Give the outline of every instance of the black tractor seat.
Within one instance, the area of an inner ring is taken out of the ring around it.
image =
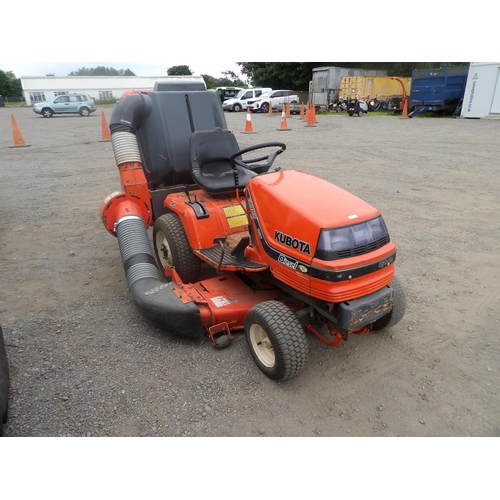
[[[236,164],[232,165],[230,158],[240,150],[233,133],[229,130],[218,127],[212,130],[206,130],[196,131],[191,134],[190,141],[191,170],[194,181],[208,194],[212,196],[225,196],[234,194],[236,190],[235,174],[237,175],[238,189],[244,189],[251,178],[258,174]]]

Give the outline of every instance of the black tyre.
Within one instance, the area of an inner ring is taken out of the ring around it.
[[[8,404],[10,384],[9,371],[7,356],[4,341],[2,328],[0,325],[0,437],[3,437],[3,425],[8,423]]]
[[[49,108],[44,108],[43,110],[42,108],[42,113],[43,117],[47,118],[51,118],[53,115],[53,111]]]
[[[79,112],[80,115],[84,117],[86,117],[90,115],[90,109],[86,107],[82,107]]]
[[[305,332],[294,312],[281,302],[277,301],[267,301],[252,307],[245,317],[245,335],[252,355],[261,371],[270,378],[276,380],[287,380],[298,374],[305,366],[308,356],[308,344]]]
[[[403,285],[397,276],[394,277],[390,285],[394,290],[393,304],[393,308],[390,313],[383,317],[373,323],[372,328],[374,330],[381,330],[385,328],[390,328],[396,325],[403,317],[405,313],[407,305],[407,297]]]
[[[261,107],[261,112],[264,113],[268,113],[269,111],[269,104],[267,103],[263,103]]]
[[[164,266],[173,266],[183,282],[188,283],[192,283],[198,281],[201,270],[201,260],[194,255],[186,235],[180,218],[175,214],[164,214],[155,221],[153,231],[153,243],[156,259],[163,275]]]
[[[236,103],[233,106],[233,111],[236,112],[240,112],[242,110],[242,106],[240,104]]]

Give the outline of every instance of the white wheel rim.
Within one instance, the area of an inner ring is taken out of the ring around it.
[[[271,342],[265,330],[259,324],[252,324],[249,331],[250,340],[253,350],[262,364],[268,368],[274,367],[275,363],[275,353]]]
[[[169,266],[173,266],[172,259],[172,253],[167,240],[163,232],[159,231],[156,235],[156,246],[158,251],[158,255],[162,266],[164,267]]]

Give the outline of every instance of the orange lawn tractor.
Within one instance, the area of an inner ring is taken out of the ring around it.
[[[261,371],[274,380],[285,380],[297,375],[305,366],[308,356],[308,332],[330,346],[337,346],[351,334],[361,334],[393,326],[403,317],[406,307],[405,291],[395,274],[396,248],[379,211],[345,190],[303,171],[272,168],[275,159],[286,150],[285,144],[278,142],[264,143],[240,150],[234,134],[228,130],[218,94],[195,78],[181,83],[162,83],[162,90],[126,95],[115,105],[109,125],[115,159],[120,173],[121,189],[107,197],[101,205],[101,218],[107,230],[117,238],[132,300],[141,312],[171,333],[200,340],[208,337],[215,348],[229,346],[235,332],[244,330],[250,351]],[[213,269],[212,276],[203,278],[203,268]],[[147,236],[152,226],[153,249]]]

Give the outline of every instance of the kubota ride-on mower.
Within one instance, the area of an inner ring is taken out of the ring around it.
[[[101,205],[101,218],[107,230],[117,238],[131,296],[141,312],[162,325],[169,332],[201,340],[208,336],[215,347],[225,347],[232,341],[234,332],[244,330],[250,350],[259,368],[272,379],[283,380],[293,377],[304,367],[308,356],[308,331],[330,346],[337,346],[351,334],[360,334],[392,326],[402,319],[406,306],[406,298],[402,285],[394,275],[396,250],[379,211],[341,188],[302,171],[270,170],[274,161],[287,147],[282,143],[265,143],[240,150],[235,137],[228,129],[217,92],[206,90],[205,83],[194,80],[163,84],[163,90],[131,94],[122,98],[113,110],[109,126],[114,154],[120,172],[121,190],[108,196]],[[213,277],[201,279],[202,262],[214,268]],[[153,254],[147,231],[152,225]]]

